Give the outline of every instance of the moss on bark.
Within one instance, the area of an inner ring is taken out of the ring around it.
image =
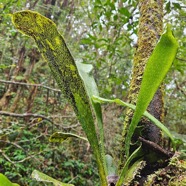
[[[138,37],[137,48],[134,57],[133,63],[133,67],[132,80],[131,80],[129,93],[128,102],[135,104],[137,100],[137,96],[139,92],[143,74],[147,61],[150,56],[160,37],[162,33],[163,21],[163,0],[139,0],[140,17],[139,22]],[[156,93],[147,110],[159,120],[162,121],[164,113],[163,104],[163,85]],[[146,119],[142,119],[140,124],[144,125],[144,129],[142,134],[144,138],[152,141],[159,144],[161,136],[159,129],[147,120]],[[122,137],[122,147],[124,147],[126,134],[133,114],[132,110],[128,109],[126,115]],[[120,148],[122,149],[120,154],[121,166],[125,162],[125,158],[124,149]]]
[[[170,160],[169,164],[165,167],[160,169],[153,174],[152,174],[148,176],[146,181],[144,184],[144,186],[155,186],[159,185],[166,186],[164,185],[171,186],[185,186],[186,184],[186,161],[184,160],[183,159],[182,154],[178,153],[175,153],[175,154]]]

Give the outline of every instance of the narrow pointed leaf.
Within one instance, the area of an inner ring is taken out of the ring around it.
[[[93,66],[90,64],[85,64],[80,62],[76,62],[77,67],[80,75],[83,80],[85,87],[93,108],[98,126],[99,130],[99,140],[101,156],[103,164],[103,167],[107,176],[108,173],[107,172],[106,162],[104,156],[105,158],[104,140],[104,133],[102,116],[102,112],[100,103],[96,102],[95,102],[91,99],[93,95],[99,96],[99,94],[98,90],[97,85],[93,76],[91,73],[93,69]]]
[[[125,163],[123,168],[121,172],[118,180],[116,184],[116,186],[120,186],[124,183],[125,177],[128,177],[127,173],[129,166],[129,165],[134,158],[139,157],[139,153],[140,154],[142,149],[141,146],[141,144],[129,157]]]
[[[146,110],[143,114],[143,116],[147,117],[150,120],[165,133],[171,140],[174,145],[175,141],[175,140],[173,136],[165,125],[164,125],[152,115],[148,112]],[[136,106],[135,105],[124,102],[122,100],[118,99],[116,99],[112,100],[99,97],[95,96],[92,97],[92,98],[95,102],[104,103],[116,103],[116,104],[130,108],[134,110],[136,109]]]
[[[88,141],[87,138],[82,137],[78,135],[70,133],[57,132],[53,134],[52,134],[49,139],[50,142],[58,142],[62,143],[63,142],[69,138],[78,138],[82,140]]]
[[[107,169],[105,159],[104,140],[104,131],[103,127],[102,112],[100,103],[96,102],[95,102],[91,99],[93,95],[98,96],[99,96],[99,94],[97,86],[95,81],[91,73],[93,66],[90,64],[85,64],[78,62],[77,63],[77,67],[80,74],[83,80],[88,94],[92,104],[95,114],[99,130],[99,140],[101,155],[103,163],[104,168],[107,175]]]
[[[136,105],[136,109],[133,116],[126,138],[125,145],[125,152],[127,157],[129,156],[129,152],[131,139],[134,133],[135,129],[143,114],[147,108],[155,93],[169,70],[176,55],[176,54],[178,47],[178,43],[177,41],[172,34],[172,33],[171,29],[169,24],[166,31],[161,37],[160,40],[156,46],[154,50],[147,63],[144,73],[140,89]]]
[[[55,24],[49,19],[43,16],[36,12],[26,10],[24,11],[17,12],[12,15],[12,20],[16,28],[21,32],[33,38],[37,45],[44,58],[48,61],[52,74],[64,94],[72,105],[77,116],[86,134],[90,144],[92,148],[97,162],[99,173],[101,180],[103,186],[107,186],[106,175],[103,164],[103,159],[100,152],[98,139],[95,128],[94,121],[92,113],[90,100],[88,95],[85,89],[84,83],[79,74],[77,67],[73,58],[63,38],[59,33],[57,29]]]
[[[45,174],[39,171],[35,170],[32,172],[32,173],[31,177],[35,179],[39,182],[53,183],[54,185],[55,186],[75,186],[72,184],[63,183]]]
[[[123,183],[124,182],[129,185],[134,179],[135,177],[140,176],[141,172],[145,166],[146,164],[146,162],[142,160],[144,158],[140,158],[139,160],[135,161],[135,163],[132,163],[132,164],[128,170],[127,169],[127,174],[125,175],[124,179]]]

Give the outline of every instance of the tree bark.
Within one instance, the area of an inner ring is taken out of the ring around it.
[[[163,0],[139,0],[139,6],[140,14],[138,34],[138,38],[136,51],[134,57],[133,64],[133,68],[132,79],[130,85],[129,95],[128,100],[129,103],[136,104],[137,96],[139,92],[143,74],[147,62],[162,33],[163,23]],[[155,117],[162,122],[164,113],[163,94],[163,86],[158,89],[155,95],[148,108],[148,111]],[[149,121],[146,119],[142,119],[140,123],[143,127],[142,136],[144,139],[149,140],[158,144],[161,140],[161,133],[159,129]],[[131,119],[133,115],[133,110],[128,109],[126,115],[122,137],[122,147],[124,147],[126,135]],[[124,150],[126,150],[122,148],[120,155],[121,167],[125,161],[125,157]],[[133,139],[138,140],[139,135],[135,132]]]

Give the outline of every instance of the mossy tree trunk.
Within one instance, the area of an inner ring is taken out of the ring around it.
[[[133,64],[133,68],[132,79],[130,85],[129,95],[128,102],[133,103],[131,104],[136,104],[137,98],[141,83],[143,74],[147,61],[150,56],[160,37],[162,33],[163,23],[163,0],[139,0],[139,6],[140,14],[138,34],[138,38],[136,51],[134,57]],[[142,119],[139,125],[143,128],[140,132],[136,130],[134,135],[133,140],[137,141],[139,136],[147,140],[153,141],[155,143],[160,144],[161,140],[161,131],[156,126],[146,119]],[[163,86],[158,89],[155,95],[148,108],[148,111],[159,120],[162,121],[164,113],[163,96]],[[132,110],[128,109],[124,124],[124,128],[122,136],[122,146],[124,147],[127,131],[133,114]],[[123,147],[120,153],[121,167],[125,161],[125,157],[124,150]],[[146,153],[149,154],[148,150]]]
[[[135,185],[142,186],[148,186],[167,185],[165,186],[178,185],[182,186],[186,185],[186,167],[185,154],[181,152],[172,152],[163,148],[167,149],[170,147],[162,147],[165,141],[161,134],[161,131],[156,126],[143,117],[139,124],[140,127],[136,130],[133,136],[132,140],[133,144],[130,149],[130,154],[134,151],[136,147],[135,142],[138,141],[142,142],[143,152],[142,158],[146,163],[146,165],[137,170],[137,176],[134,176],[133,181],[126,185],[131,186]],[[130,85],[129,95],[128,102],[136,105],[137,97],[139,92],[143,74],[146,64],[162,33],[163,29],[163,0],[139,0],[139,6],[140,14],[138,34],[138,39],[136,51],[134,57],[133,64],[133,68],[132,79]],[[149,105],[148,110],[151,114],[163,123],[164,113],[164,104],[163,100],[164,92],[163,85],[157,90],[157,91],[154,97]],[[126,135],[133,115],[133,110],[128,109],[126,113],[123,132],[122,137],[120,157],[120,167],[121,169],[126,161],[125,152],[124,148]]]

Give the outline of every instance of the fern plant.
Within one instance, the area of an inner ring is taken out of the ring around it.
[[[178,44],[172,33],[170,26],[168,24],[166,31],[161,37],[151,56],[148,61],[144,74],[140,91],[138,96],[138,100],[136,106],[131,104],[126,103],[118,99],[112,100],[101,98],[99,96],[98,90],[94,79],[91,75],[92,65],[76,63],[69,50],[63,38],[58,31],[55,24],[49,19],[36,12],[26,10],[12,14],[12,20],[14,25],[21,33],[25,34],[34,39],[40,51],[44,58],[48,63],[52,74],[58,85],[71,104],[84,131],[85,131],[87,139],[78,136],[74,134],[56,133],[50,137],[50,141],[62,141],[69,137],[78,137],[84,140],[88,140],[93,151],[96,161],[102,186],[107,186],[109,182],[109,178],[110,174],[117,174],[117,167],[113,167],[112,158],[105,156],[104,141],[104,132],[102,118],[101,108],[100,104],[105,102],[116,103],[120,105],[128,107],[135,110],[126,138],[125,151],[127,159],[121,172],[116,181],[116,186],[120,186],[132,179],[132,175],[137,170],[144,164],[143,160],[139,159],[129,166],[134,159],[142,153],[141,143],[139,146],[132,154],[129,154],[131,138],[143,114],[146,118],[147,117],[167,135],[171,139],[174,145],[174,138],[166,127],[159,121],[146,111],[147,108],[156,91],[166,75],[176,55]],[[62,183],[35,170],[31,176],[39,181],[50,182],[56,185],[62,185],[66,186],[71,184]],[[96,132],[96,125],[98,126],[99,132]],[[96,121],[93,119],[95,115]]]

